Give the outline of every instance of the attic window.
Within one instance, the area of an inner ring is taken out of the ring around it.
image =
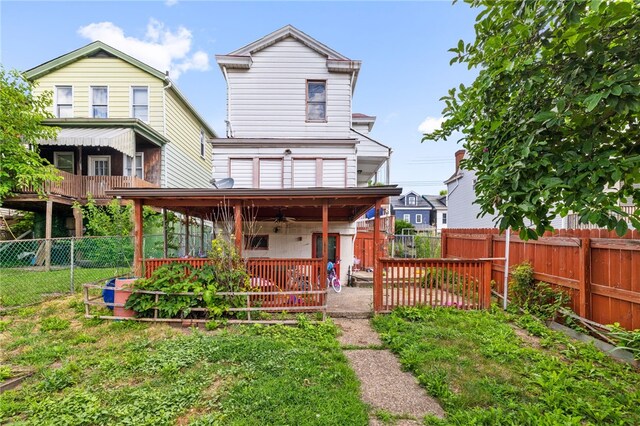
[[[307,80],[306,117],[307,121],[316,122],[326,122],[326,81],[315,81]]]
[[[409,196],[408,199],[408,205],[416,205],[416,197],[414,196]]]

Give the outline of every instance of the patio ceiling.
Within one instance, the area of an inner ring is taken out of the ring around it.
[[[380,201],[390,196],[399,196],[403,190],[394,185],[387,186],[347,188],[268,189],[210,189],[206,188],[188,189],[160,188],[136,188],[107,190],[106,195],[131,200],[139,200],[145,205],[187,213],[193,216],[207,216],[221,209],[231,208],[241,204],[245,212],[245,217],[251,217],[258,221],[272,221],[280,215],[300,221],[322,221],[322,205],[328,204],[329,221],[354,221]]]

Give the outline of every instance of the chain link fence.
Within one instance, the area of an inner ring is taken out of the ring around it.
[[[388,245],[390,257],[397,258],[440,258],[441,254],[441,239],[439,236],[415,234],[417,235],[395,235]]]

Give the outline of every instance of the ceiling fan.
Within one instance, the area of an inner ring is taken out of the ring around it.
[[[282,209],[279,209],[278,213],[274,218],[274,222],[279,223],[285,223],[294,222],[297,220],[293,217],[289,217],[284,215]]]

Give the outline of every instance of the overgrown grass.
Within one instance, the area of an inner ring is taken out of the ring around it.
[[[42,301],[43,295],[55,293],[70,293],[70,283],[71,277],[69,268],[54,270],[48,272],[34,270],[27,268],[2,268],[0,272],[0,308],[26,305]],[[76,290],[80,289],[83,284],[102,280],[127,273],[129,269],[120,267],[98,268],[84,268],[76,267],[74,271],[74,285]]]
[[[431,395],[439,399],[447,414],[444,420],[432,418],[427,420],[427,424],[544,425],[627,424],[640,425],[640,374],[629,366],[617,363],[592,346],[573,341],[561,334],[550,330],[530,317],[509,317],[499,312],[463,311],[452,309],[402,308],[387,316],[377,316],[373,322],[383,341],[398,355],[403,366],[414,374]],[[535,340],[525,334],[520,338],[509,323],[511,318],[540,338]]]
[[[336,328],[332,323],[313,325],[302,319],[296,327],[275,326],[265,327],[258,326],[231,328],[214,334],[132,322],[113,322],[82,318],[82,302],[77,295],[47,302],[41,306],[14,311],[3,318],[4,330],[0,335],[0,362],[13,368],[30,367],[37,372],[19,389],[0,394],[0,423],[41,424],[230,425],[366,425],[368,421],[367,408],[359,399],[359,384],[335,338]]]

